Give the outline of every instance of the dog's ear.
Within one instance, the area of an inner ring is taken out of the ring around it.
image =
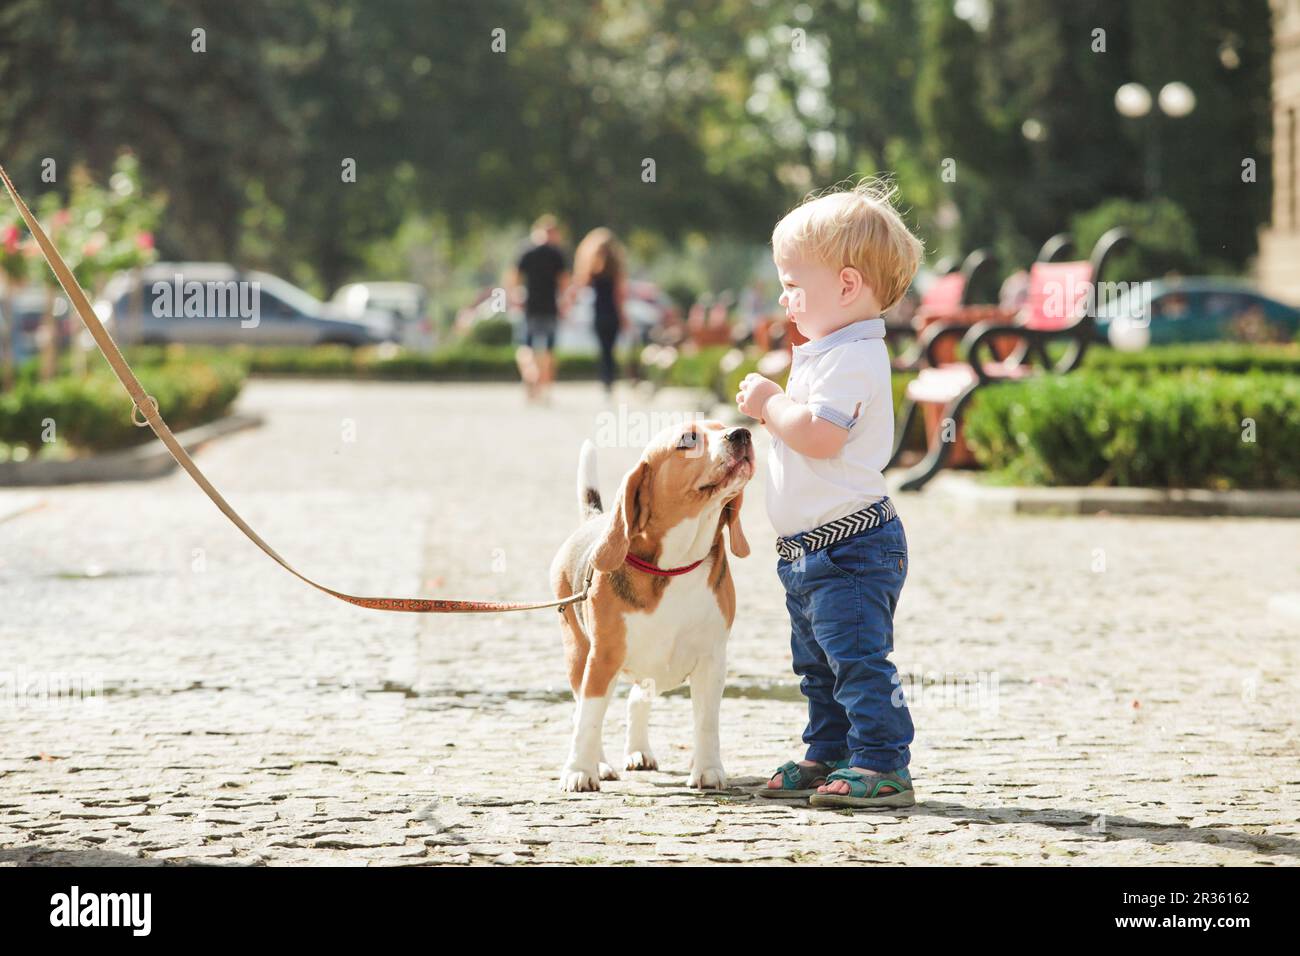
[[[624,562],[628,551],[630,538],[644,528],[648,513],[648,501],[651,469],[649,461],[642,461],[624,477],[611,516],[610,527],[598,544],[592,561],[597,571],[607,572],[615,570]]]
[[[742,558],[747,557],[750,553],[750,546],[744,533],[740,521],[740,514],[744,493],[743,488],[724,508],[724,516],[730,540],[730,549],[735,556]]]

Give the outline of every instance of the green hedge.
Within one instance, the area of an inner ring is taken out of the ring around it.
[[[53,420],[55,440],[82,451],[102,451],[118,449],[153,439],[153,430],[133,426],[131,400],[101,357],[96,359],[92,371],[84,377],[66,374],[45,383],[23,379],[10,393],[0,394],[0,444],[25,447],[34,453],[44,447],[45,419]],[[210,422],[226,414],[242,387],[246,373],[242,364],[232,360],[200,361],[171,359],[154,363],[134,362],[134,370],[147,392],[158,400],[160,412],[175,431]]]
[[[469,341],[476,345],[493,347],[512,344],[515,336],[515,330],[510,320],[502,316],[485,319],[476,323],[471,327],[468,337]]]
[[[729,346],[709,346],[695,350],[676,350],[673,363],[667,367],[659,365],[654,346],[641,353],[640,362],[643,377],[660,387],[667,386],[705,389],[720,396],[725,383],[721,367],[724,356],[733,349]]]
[[[721,390],[717,393],[720,401],[733,400],[739,389],[740,382],[749,374],[758,371],[758,359],[748,355],[740,365],[724,376]],[[778,383],[784,388],[788,379],[788,372],[777,379]]]
[[[1046,376],[1026,382],[1000,385],[977,392],[965,424],[965,437],[979,461],[1000,479],[1022,484],[1232,489],[1300,489],[1300,378],[1259,372],[1237,375],[1187,369],[1179,373],[1117,376],[1107,371],[1084,371],[1068,376]]]
[[[1259,371],[1300,374],[1300,346],[1256,345],[1241,343],[1205,343],[1197,344],[1159,346],[1133,352],[1121,351],[1103,347],[1094,347],[1085,354],[1084,369],[1143,373],[1176,371],[1186,368],[1206,369],[1232,373]]]

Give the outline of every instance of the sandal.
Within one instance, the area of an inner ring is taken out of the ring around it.
[[[909,772],[905,767],[887,774],[856,768],[836,769],[827,778],[826,783],[845,781],[849,786],[849,794],[839,794],[814,792],[809,799],[812,806],[862,808],[883,808],[911,806],[915,804],[915,795]],[[880,793],[884,788],[891,788],[892,792]]]
[[[816,793],[816,788],[826,782],[828,773],[848,765],[847,758],[827,763],[816,762],[811,766],[802,765],[795,761],[788,761],[776,770],[770,779],[774,779],[779,773],[782,777],[782,786],[778,788],[764,787],[758,791],[759,796],[770,798],[801,797]]]

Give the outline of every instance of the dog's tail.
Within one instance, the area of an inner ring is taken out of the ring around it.
[[[595,445],[589,440],[584,440],[580,451],[578,471],[577,490],[580,519],[584,521],[603,512],[603,507],[598,485]]]

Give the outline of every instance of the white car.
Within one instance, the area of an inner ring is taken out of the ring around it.
[[[391,340],[413,348],[432,348],[434,336],[432,325],[428,317],[428,294],[422,285],[409,282],[360,282],[341,285],[329,302],[344,317],[355,321],[372,322],[378,317],[388,317],[392,324],[390,332]]]

